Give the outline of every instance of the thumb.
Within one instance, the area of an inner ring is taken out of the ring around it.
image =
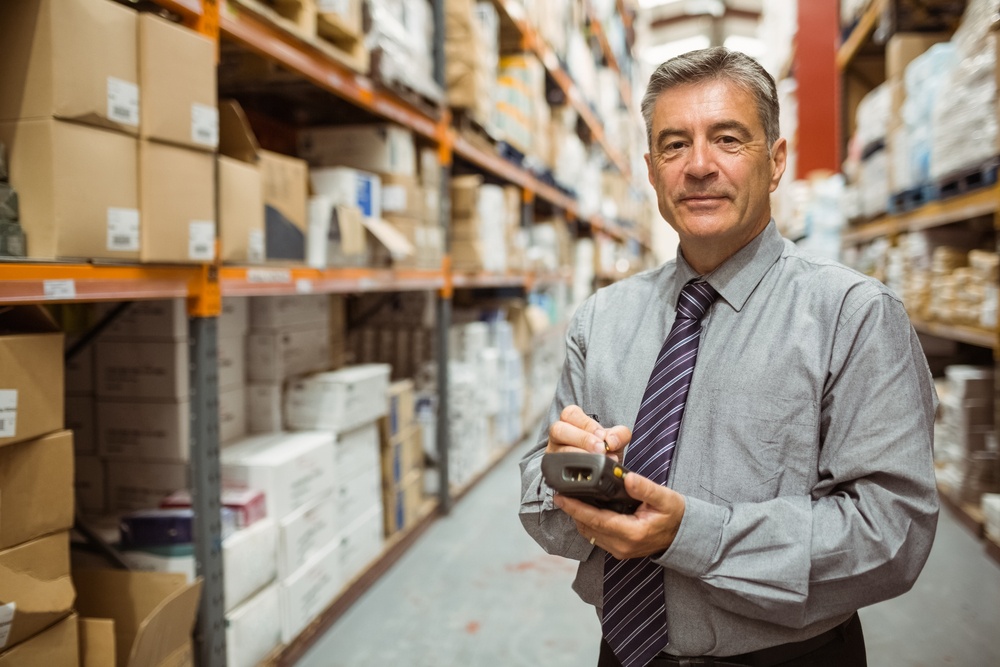
[[[670,509],[671,490],[647,478],[635,473],[630,473],[625,476],[624,483],[626,492],[633,498],[649,505],[653,508],[665,512]]]

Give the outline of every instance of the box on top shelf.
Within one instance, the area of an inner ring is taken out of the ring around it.
[[[69,614],[73,607],[75,592],[70,578],[69,533],[64,531],[46,536],[0,551],[0,595],[10,624],[6,626],[4,647],[8,648],[23,641],[47,628]]]
[[[64,415],[63,335],[45,309],[40,306],[15,306],[0,310],[0,447],[36,437],[62,428]]]
[[[331,488],[333,468],[333,433],[313,431],[295,433],[262,435],[249,438],[226,448],[221,451],[223,484],[243,488],[255,488],[264,492],[268,509],[268,515],[279,521],[300,507],[329,493]]]
[[[280,618],[280,599],[278,585],[272,584],[257,593],[237,607],[226,613],[226,650],[228,667],[257,667],[281,642],[281,626],[274,620]]]
[[[261,149],[245,114],[237,102],[230,100],[221,100],[219,105],[220,119],[220,137],[219,150],[223,155],[258,166],[261,176],[265,210],[265,247],[268,259],[304,260],[306,236],[308,225],[307,207],[308,191],[308,166],[304,160]]]
[[[88,0],[23,0],[0,3],[0,41],[4,46],[4,56],[0,61],[0,89],[7,92],[0,98],[0,120],[59,118],[97,125],[132,134],[138,131],[140,116],[137,55],[137,16],[135,11],[112,2]]]
[[[80,664],[83,637],[79,632],[79,620],[77,614],[70,614],[66,618],[28,640],[0,652],[0,667],[47,667],[51,665],[58,665],[68,667],[76,667]],[[93,667],[113,667],[114,662],[103,661],[94,663]],[[84,662],[81,667],[91,667],[90,663]]]
[[[27,236],[27,256],[35,258],[67,258],[137,260],[140,255],[140,224],[138,182],[138,146],[136,138],[110,131],[78,124],[49,119],[0,122],[0,142],[7,146],[11,184],[19,192],[20,222]],[[99,161],[101,169],[93,168]]]
[[[386,393],[391,368],[384,364],[365,364],[300,378],[289,385],[285,398],[285,419],[291,428],[304,429],[325,429],[342,432],[372,421],[385,414],[387,409]]]
[[[298,153],[313,167],[348,167],[361,170],[407,176],[417,176],[417,155],[413,132],[409,129],[393,124],[353,125],[305,129],[298,134]]]
[[[202,584],[201,578],[189,584],[184,575],[99,569],[74,569],[72,575],[77,591],[77,611],[83,616],[96,619],[110,619],[114,621],[115,648],[119,667],[178,666],[193,664],[192,633],[200,599]]]
[[[74,493],[73,488],[74,472],[73,437],[71,431],[62,431],[36,439],[0,448],[0,550],[41,536],[70,529],[73,525],[74,509]]]
[[[256,264],[263,263],[266,259],[265,236],[265,208],[260,169],[255,165],[223,156],[218,156],[218,199],[219,213],[218,230],[221,244],[220,257],[223,262]]]
[[[138,67],[140,88],[142,96],[140,136],[202,150],[214,151],[218,145],[219,131],[216,74],[216,44],[210,39],[186,28],[145,12],[138,18]]]

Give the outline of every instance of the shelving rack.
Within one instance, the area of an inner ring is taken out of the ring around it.
[[[224,297],[305,293],[340,294],[371,292],[437,291],[436,354],[438,361],[439,425],[448,423],[446,383],[451,302],[455,289],[516,288],[528,291],[571,282],[569,274],[465,274],[452,272],[447,249],[439,270],[346,268],[318,270],[299,266],[232,266],[215,263],[173,266],[26,260],[0,262],[0,304],[59,303],[186,298],[190,323],[192,406],[191,475],[196,524],[195,557],[204,585],[196,639],[199,662],[203,667],[222,667],[226,662],[222,577],[217,372],[217,321]],[[255,14],[217,0],[153,0],[157,5],[179,16],[187,26],[217,40],[227,40],[276,63],[360,109],[408,128],[437,148],[442,179],[442,202],[447,202],[452,160],[456,155],[484,172],[524,189],[524,221],[530,223],[534,202],[543,201],[602,234],[649,249],[650,238],[597,215],[584,219],[572,196],[539,180],[533,173],[469,142],[458,133],[447,108],[429,112],[361,74],[295,35]],[[339,598],[294,641],[271,656],[270,664],[292,664],[417,538],[440,513],[447,512],[454,499],[447,478],[448,429],[439,427],[437,445],[443,473],[439,498],[428,501],[416,526],[388,540],[381,556],[343,590]],[[493,0],[521,31],[523,45],[538,57],[613,164],[623,175],[629,176],[629,163],[616,147],[609,144],[601,124],[554,53],[525,18],[524,8],[517,0]],[[436,74],[440,85],[443,78],[443,0],[433,0],[436,29]],[[610,65],[621,73],[599,23],[592,17],[592,28]],[[631,106],[629,83],[620,77],[623,105]],[[448,230],[449,206],[442,206],[441,227]],[[454,492],[458,498],[477,480]]]

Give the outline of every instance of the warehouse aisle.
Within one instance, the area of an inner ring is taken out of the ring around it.
[[[449,518],[437,521],[401,559],[326,635],[299,663],[300,667],[380,667],[384,665],[485,667],[508,666],[586,667],[596,663],[600,628],[594,613],[569,589],[575,567],[567,561],[544,554],[523,531],[516,516],[519,489],[517,460],[527,446],[526,442],[507,458],[457,505]],[[909,594],[861,611],[872,667],[974,666],[1000,664],[1000,637],[995,630],[1000,619],[1000,567],[985,556],[981,543],[943,509],[935,546],[921,578]]]

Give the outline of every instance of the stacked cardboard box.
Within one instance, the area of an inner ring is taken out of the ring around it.
[[[992,368],[954,365],[945,369],[946,382],[942,390],[940,417],[935,429],[935,456],[938,467],[938,477],[956,502],[978,504],[982,494],[1000,490],[1000,470],[994,416],[994,376]]]
[[[380,421],[383,498],[386,537],[411,527],[420,517],[424,490],[423,469],[424,447],[422,430],[416,421],[414,385],[410,379],[391,384],[388,390],[389,406],[388,415]]]
[[[1000,259],[996,253],[977,250],[967,252],[947,246],[940,246],[934,249],[926,312],[927,317],[942,322],[991,329],[996,327],[998,266]]]
[[[445,78],[448,104],[453,108],[460,109],[483,127],[489,126],[492,110],[492,96],[490,91],[495,82],[495,68],[491,70],[490,63],[496,59],[496,54],[488,52],[488,45],[497,43],[497,39],[489,39],[483,35],[483,26],[476,17],[474,0],[448,0],[445,4]]]
[[[70,577],[68,532],[74,519],[72,433],[63,429],[64,376],[62,367],[63,337],[41,307],[12,307],[0,314],[0,430],[0,616],[0,664],[14,665],[37,651],[60,656],[66,665],[79,664],[75,648],[76,616],[70,616],[76,595]]]

